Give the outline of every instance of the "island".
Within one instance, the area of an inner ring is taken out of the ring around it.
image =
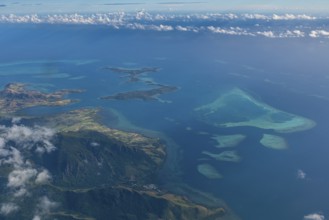
[[[8,83],[0,93],[0,115],[5,115],[12,114],[16,112],[25,108],[37,106],[62,106],[70,104],[76,102],[76,100],[64,99],[64,95],[65,96],[72,93],[80,93],[84,90],[72,89],[65,89],[53,92],[54,93],[44,93],[37,90],[29,89],[27,84],[21,83]]]
[[[178,88],[174,86],[161,84],[154,81],[150,78],[141,77],[145,75],[145,74],[150,73],[158,72],[161,68],[153,67],[143,67],[134,69],[130,69],[118,67],[104,67],[103,69],[109,70],[116,73],[124,74],[124,76],[129,78],[128,82],[132,83],[141,82],[145,86],[141,89],[130,91],[115,93],[117,94],[101,97],[99,99],[108,100],[129,100],[136,99],[134,100],[152,101],[156,101],[164,102],[168,103],[168,101],[161,100],[158,96],[166,93],[175,92]]]
[[[124,68],[118,67],[105,67],[102,69],[109,70],[115,73],[123,74],[125,75],[123,76],[128,78],[128,82],[136,82],[141,81],[140,76],[144,74],[151,73],[159,72],[160,68],[154,67],[144,67],[133,69]]]
[[[178,88],[174,86],[164,85],[159,85],[158,83],[159,87],[157,88],[145,90],[139,90],[124,92],[119,93],[109,96],[101,97],[101,99],[108,100],[129,100],[134,99],[146,101],[150,101],[159,100],[158,96],[166,93],[175,92]]]

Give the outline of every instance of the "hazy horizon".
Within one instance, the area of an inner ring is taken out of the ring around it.
[[[163,1],[159,0],[149,1],[136,0],[132,1],[127,0],[121,1],[112,1],[96,0],[91,3],[85,0],[79,1],[72,1],[68,2],[62,1],[47,1],[47,3],[34,0],[29,0],[22,2],[14,2],[7,0],[3,0],[0,5],[0,14],[19,13],[100,13],[118,11],[137,11],[141,10],[154,11],[162,11],[175,12],[183,11],[187,12],[192,11],[206,11],[229,12],[244,12],[267,13],[326,13],[329,9],[329,2],[322,0],[316,0],[311,2],[307,1],[299,1],[297,5],[295,1],[273,1],[265,3],[262,1],[254,0],[229,2],[220,0],[216,1]]]

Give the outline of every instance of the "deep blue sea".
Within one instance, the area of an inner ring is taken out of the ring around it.
[[[52,91],[63,88],[85,89],[85,93],[69,95],[70,98],[80,99],[79,103],[61,108],[34,108],[26,111],[32,114],[45,114],[83,107],[101,107],[105,109],[115,109],[137,127],[160,132],[173,140],[179,147],[178,151],[180,160],[176,161],[182,174],[179,179],[190,186],[223,199],[234,212],[244,220],[298,220],[311,213],[321,213],[325,216],[329,216],[329,174],[327,169],[329,165],[329,72],[329,41],[325,39],[309,38],[269,38],[261,37],[218,35],[211,33],[141,31],[137,30],[117,30],[98,25],[0,24],[0,31],[0,87],[10,82],[23,82],[44,91]],[[213,101],[224,91],[231,88],[239,88],[246,92],[257,100],[280,110],[311,119],[318,124],[313,128],[305,131],[280,134],[288,144],[288,150],[277,150],[264,147],[259,142],[263,133],[275,134],[274,130],[268,130],[252,127],[236,127],[232,128],[216,127],[199,119],[194,109]],[[105,66],[130,68],[149,67],[160,67],[161,71],[145,75],[158,83],[179,87],[176,92],[162,95],[158,97],[169,102],[130,100],[101,100],[100,97],[137,89],[146,89],[143,83],[129,83],[118,74],[104,69]],[[218,153],[224,150],[216,148],[212,135],[244,134],[247,138],[234,148],[242,158],[239,163],[220,161],[208,158],[207,162],[223,175],[223,179],[209,179],[199,173],[196,167],[201,163],[199,158],[207,158],[201,151]],[[306,174],[305,178],[298,178],[298,169]]]

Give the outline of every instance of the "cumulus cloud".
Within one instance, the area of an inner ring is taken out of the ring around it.
[[[270,38],[275,38],[276,37],[274,33],[271,31],[263,31],[261,32],[257,32],[258,35],[264,36]]]
[[[0,148],[3,148],[5,146],[5,142],[6,143],[4,138],[0,137]]]
[[[41,217],[39,215],[35,215],[32,220],[41,220]]]
[[[309,36],[313,38],[323,37],[328,38],[329,38],[329,31],[323,30],[314,30],[310,32]]]
[[[323,215],[319,213],[314,213],[312,214],[311,214],[304,216],[304,220],[325,220],[325,219],[324,215]]]
[[[242,18],[247,19],[263,20],[270,20],[271,18],[271,17],[261,14],[244,14],[243,13]]]
[[[36,177],[37,173],[38,173],[36,169],[28,168],[23,169],[13,170],[8,176],[8,181],[7,186],[11,188],[16,188],[25,186],[31,179]]]
[[[12,124],[16,124],[20,123],[21,119],[20,117],[13,117],[12,120]]]
[[[35,167],[29,160],[24,157],[26,151],[30,152],[43,153],[47,152],[48,153],[52,152],[55,148],[51,141],[55,133],[54,131],[48,128],[39,126],[29,127],[22,125],[18,125],[15,123],[19,120],[13,120],[13,125],[8,127],[4,126],[0,126],[0,166],[5,165],[9,165],[12,169],[9,173],[7,179],[7,186],[10,191],[12,198],[17,198],[25,196],[29,194],[29,188],[36,184],[40,185],[48,183],[51,179],[51,175],[46,169]]]
[[[13,126],[9,127],[1,126],[0,129],[1,134],[0,135],[1,138],[0,147],[2,142],[13,142],[14,143],[21,148],[29,148],[27,149],[35,148],[35,152],[42,153],[46,152],[49,153],[56,149],[55,148],[51,141],[55,133],[53,130],[45,127],[36,126],[31,128],[21,125],[14,124]]]
[[[126,24],[126,28],[134,30],[144,30],[161,31],[171,31],[175,29],[172,26],[168,25],[162,25],[164,24],[156,25],[152,25],[137,23]]]
[[[16,204],[12,203],[3,203],[2,205],[1,203],[0,214],[4,215],[8,215],[18,210],[19,208]]]
[[[39,171],[36,169],[31,167],[31,164],[27,163],[25,163],[24,166],[20,167],[15,169],[9,173],[8,178],[7,186],[8,188],[13,190],[13,197],[21,197],[27,195],[28,195],[28,189],[35,184],[39,185],[43,185],[48,183],[50,182],[52,178],[50,172],[45,169]]]
[[[246,35],[253,36],[253,34],[252,33],[248,33],[246,30],[239,27],[230,27],[226,29],[220,27],[208,26],[207,29],[212,32],[215,33],[229,35]]]
[[[27,189],[25,188],[18,188],[20,189],[15,189],[17,190],[13,192],[13,196],[16,198],[17,198],[25,196],[29,194]]]
[[[173,13],[175,14],[169,14],[149,13],[144,10],[142,10],[135,13],[114,12],[112,13],[83,14],[56,14],[42,15],[34,14],[18,15],[12,14],[0,16],[0,22],[15,23],[48,23],[52,24],[56,23],[67,24],[103,24],[110,25],[115,23],[120,24],[127,23],[133,21],[180,21],[203,20],[241,20],[245,19],[268,20],[315,20],[319,18],[304,14],[275,14],[271,15],[257,14],[240,14],[228,13],[224,14],[216,13],[205,13],[183,14]]]
[[[21,121],[17,118],[12,120],[12,126],[6,126],[0,125],[0,166],[4,165],[9,166],[11,170],[8,175],[7,180],[8,197],[9,199],[7,203],[1,204],[0,210],[0,214],[7,215],[15,211],[19,208],[19,204],[22,198],[30,194],[33,187],[46,184],[50,182],[52,178],[49,171],[30,162],[26,157],[32,153],[38,153],[41,155],[44,153],[50,153],[55,150],[55,146],[50,142],[55,134],[54,130],[44,127],[36,126],[32,127],[28,127],[24,125],[17,125]],[[34,219],[41,219],[44,215],[48,214],[51,209],[55,208],[58,204],[48,199],[48,197],[41,197],[39,203],[35,206],[36,208]]]
[[[37,175],[35,182],[37,184],[42,184],[40,185],[48,183],[51,179],[51,177],[50,173],[46,170],[45,169]]]
[[[281,15],[273,14],[272,19],[275,20],[315,20],[316,18],[316,17],[303,14],[300,15],[288,14]]]
[[[6,148],[0,149],[0,165],[1,165],[5,164],[14,166],[16,168],[22,166],[23,163],[24,165],[24,161],[22,156],[20,152],[20,151],[13,147],[10,147]]]
[[[142,30],[143,31],[170,31],[193,32],[198,33],[204,31],[209,31],[216,34],[252,36],[262,36],[270,38],[283,38],[300,37],[323,38],[329,37],[327,31],[320,29],[324,26],[317,21],[323,22],[329,18],[321,17],[317,17],[304,14],[260,14],[256,13],[252,14],[220,13],[193,13],[187,14],[171,13],[149,13],[143,10],[135,13],[114,12],[110,13],[84,14],[59,14],[39,15],[35,14],[21,15],[9,14],[11,15],[0,15],[0,23],[28,23],[61,24],[92,25],[105,25],[114,29]],[[313,31],[310,31],[308,26],[301,30],[300,21],[304,22],[306,20],[310,22],[310,26],[314,25]],[[42,148],[38,148],[39,152],[43,152]],[[207,26],[204,25],[207,20]],[[315,29],[320,26],[319,30]]]
[[[33,220],[38,220],[42,219],[42,216],[44,216],[50,213],[50,211],[58,207],[59,205],[58,203],[50,200],[47,196],[44,196],[40,198],[35,211],[35,216],[34,214]]]
[[[306,177],[306,173],[302,170],[298,170],[297,173],[297,178],[300,179],[305,179]]]
[[[186,27],[185,27],[178,25],[177,27],[176,25],[176,30],[181,31],[188,31],[190,30]]]
[[[299,37],[304,37],[305,35],[305,33],[299,30],[295,30],[291,31],[288,30],[287,32],[288,36]]]

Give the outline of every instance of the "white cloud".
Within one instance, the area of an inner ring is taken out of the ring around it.
[[[303,14],[300,15],[288,14],[281,15],[273,14],[272,19],[275,20],[314,20],[317,18],[315,17]]]
[[[293,30],[292,33],[295,34],[296,37],[304,37],[305,35],[305,33],[299,30]]]
[[[9,127],[1,126],[0,129],[2,133],[0,136],[4,142],[13,141],[19,148],[29,148],[27,149],[35,148],[35,152],[42,153],[46,152],[49,153],[56,149],[50,141],[53,137],[55,133],[53,130],[45,127],[36,126],[31,128],[23,125],[18,125],[14,124],[13,126]]]
[[[13,125],[12,127],[7,130],[6,139],[14,141],[19,143],[24,142],[25,142],[32,137],[33,132],[32,129],[29,128],[24,126]]]
[[[155,26],[155,30],[160,31],[171,31],[175,29],[171,26],[169,25],[162,25],[162,24],[158,26]]]
[[[21,119],[20,117],[13,117],[12,120],[12,124],[16,124],[20,123]]]
[[[50,213],[50,211],[58,207],[60,205],[56,202],[54,202],[50,200],[47,196],[44,196],[40,198],[35,211],[35,217],[34,215],[33,220],[37,220],[41,219],[41,217],[46,215]]]
[[[8,175],[7,180],[7,187],[9,191],[10,203],[3,203],[0,209],[0,214],[6,215],[18,209],[17,205],[11,202],[17,202],[21,201],[21,198],[30,194],[31,192],[31,188],[37,185],[45,184],[51,181],[51,174],[47,170],[40,167],[37,167],[27,159],[24,156],[34,152],[37,153],[51,153],[55,148],[51,141],[56,132],[48,128],[38,126],[30,127],[15,124],[19,120],[13,120],[13,125],[8,127],[0,125],[0,166],[5,165],[10,165],[11,171]],[[44,215],[51,209],[58,204],[50,201],[47,197],[42,197],[37,207],[37,211],[35,219],[41,218]]]
[[[183,31],[189,31],[189,28],[178,25],[177,27],[176,25],[176,30],[181,31],[185,32]]]
[[[302,170],[298,170],[297,173],[297,178],[300,179],[305,179],[306,177],[306,173]]]
[[[40,198],[40,203],[38,204],[38,208],[40,209],[42,213],[47,213],[52,209],[56,208],[58,205],[58,203],[56,202],[51,201],[47,196],[42,196],[44,197]]]
[[[271,18],[265,15],[261,14],[246,14],[242,15],[243,18],[248,19],[264,20],[268,20],[271,19]]]
[[[44,184],[48,183],[51,179],[51,175],[50,174],[47,170],[44,170],[38,174],[35,181],[36,184]]]
[[[263,31],[261,32],[257,32],[258,35],[264,36],[270,38],[275,38],[276,37],[274,33],[271,31]]]
[[[5,146],[6,142],[4,138],[0,137],[0,148],[3,148]]]
[[[93,147],[101,146],[100,145],[100,144],[96,142],[92,142],[89,144]]]
[[[329,35],[329,31],[323,30],[314,30],[310,32],[309,36],[313,38],[323,37],[327,37],[328,39]]]
[[[5,164],[12,165],[15,167],[20,167],[24,162],[22,157],[20,151],[13,147],[8,147],[10,148],[2,149],[0,151],[0,165]]]
[[[8,215],[18,210],[19,208],[16,204],[12,203],[3,203],[2,205],[1,203],[0,214],[4,215]]]
[[[41,217],[39,215],[35,215],[32,220],[41,220]]]
[[[238,19],[239,17],[239,16],[235,14],[229,13],[230,14],[226,14],[226,17],[232,20],[234,19]]]
[[[304,216],[304,220],[325,220],[325,219],[324,215],[318,213],[315,213],[311,214]]]
[[[223,34],[228,35],[247,35],[252,36],[252,34],[247,32],[247,31],[239,27],[232,27],[225,29],[220,27],[208,26],[207,29],[213,33]]]
[[[25,196],[29,194],[28,190],[25,188],[22,187],[20,188],[13,193],[13,196],[16,197],[16,198]]]
[[[303,14],[260,14],[256,13],[252,14],[241,14],[229,13],[225,14],[215,13],[192,13],[188,14],[168,13],[148,13],[142,10],[136,13],[112,12],[114,13],[80,14],[60,14],[38,15],[34,14],[20,15],[0,15],[0,23],[38,23],[55,24],[106,25],[114,29],[142,30],[143,31],[171,31],[175,30],[184,32],[188,31],[195,32],[210,31],[213,33],[229,35],[260,36],[271,38],[283,38],[300,37],[324,38],[329,37],[328,32],[320,29],[316,30],[318,23],[314,23],[314,31],[309,31],[308,27],[301,27],[299,23],[295,23],[292,21],[302,21],[307,20],[310,22],[321,19],[329,19],[324,17],[319,17]],[[48,150],[39,148],[37,150],[41,153]],[[209,21],[208,27],[204,26],[204,21]],[[214,27],[221,23],[224,26]],[[242,30],[236,30],[240,27],[236,26],[239,25]],[[172,26],[174,20],[176,26]]]
[[[8,181],[7,186],[11,188],[17,188],[25,186],[31,179],[36,177],[37,173],[37,170],[35,169],[30,168],[27,168],[23,169],[13,170],[8,176]]]
[[[162,31],[171,31],[175,29],[172,26],[168,25],[162,25],[164,24],[157,25],[153,25],[137,23],[130,23],[125,26],[125,27],[129,29],[136,30],[145,30]]]

